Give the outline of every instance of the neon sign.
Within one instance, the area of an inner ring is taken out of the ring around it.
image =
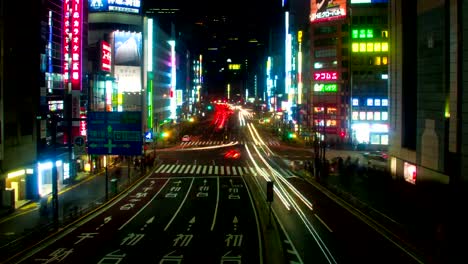
[[[101,70],[103,71],[110,72],[111,70],[111,48],[110,44],[104,41],[102,41],[101,44]]]
[[[338,73],[334,71],[322,71],[318,72],[314,72],[314,80],[317,81],[331,81],[338,80]]]
[[[337,92],[338,86],[338,85],[334,83],[332,84],[314,84],[314,91],[317,92]]]

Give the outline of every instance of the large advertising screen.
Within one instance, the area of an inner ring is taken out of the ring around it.
[[[317,22],[327,21],[344,18],[346,17],[346,5],[347,0],[311,0],[311,10],[310,21],[314,23]]]
[[[141,9],[141,0],[88,0],[89,6],[89,12],[119,12],[128,13],[139,14]]]
[[[118,93],[129,92],[141,92],[141,68],[134,66],[117,66],[117,64],[114,68],[114,73],[118,86]]]
[[[142,66],[142,34],[140,33],[119,31],[114,31],[114,52],[115,50],[114,59],[114,65],[138,66]]]

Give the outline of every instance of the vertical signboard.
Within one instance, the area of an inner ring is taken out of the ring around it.
[[[63,72],[65,83],[69,86],[71,82],[71,116],[74,120],[72,123],[72,137],[79,135],[80,101],[81,82],[82,52],[82,7],[83,3],[79,0],[63,0],[63,54],[64,72]]]
[[[101,71],[110,72],[111,72],[111,65],[112,61],[111,50],[112,52],[111,47],[109,43],[105,41],[101,41],[101,64]]]

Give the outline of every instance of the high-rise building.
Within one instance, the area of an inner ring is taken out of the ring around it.
[[[350,5],[350,17],[349,36],[347,37],[348,47],[344,47],[345,53],[349,53],[349,71],[348,78],[350,90],[350,109],[348,118],[349,122],[350,139],[355,145],[362,144],[368,148],[381,149],[386,149],[389,141],[389,119],[388,108],[389,104],[388,89],[389,44],[388,23],[388,4],[383,1],[376,3],[351,0]]]
[[[399,0],[391,2],[390,47],[394,47],[389,59],[390,69],[389,75],[390,91],[389,98],[391,131],[389,152],[391,173],[395,177],[402,177],[409,182],[416,184],[432,181],[451,183],[455,186],[466,185],[468,178],[468,142],[465,136],[467,131],[465,111],[468,104],[466,97],[466,54],[467,44],[463,40],[466,33],[463,29],[468,26],[467,19],[464,19],[468,6],[465,1],[405,1]]]

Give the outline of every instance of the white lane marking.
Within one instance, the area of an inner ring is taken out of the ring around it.
[[[330,231],[328,232],[333,232],[333,230],[317,215],[319,214],[315,214],[313,215],[317,217],[316,218]]]
[[[215,207],[213,219],[211,227],[211,232],[212,230],[213,232],[216,221],[218,208],[219,202],[220,192],[220,188],[219,177],[216,177],[217,181],[217,192],[216,205]]]
[[[173,216],[168,223],[164,229],[165,232],[169,227],[180,211],[186,200],[191,189],[195,178],[192,178],[192,180],[183,200],[176,211]]]
[[[140,213],[150,204],[152,203],[152,202],[165,187],[170,180],[166,180],[162,187],[158,190],[158,192],[154,195],[150,201],[146,203],[143,207],[121,226],[117,229],[120,230],[121,230],[129,223]],[[122,195],[122,197],[127,197],[124,195]]]

